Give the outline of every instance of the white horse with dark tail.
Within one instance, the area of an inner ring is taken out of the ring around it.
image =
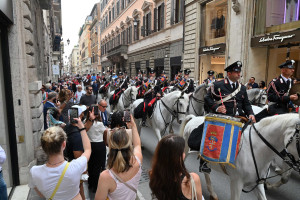
[[[178,91],[174,91],[166,95],[156,102],[155,106],[153,110],[153,113],[151,118],[147,117],[147,119],[146,124],[155,131],[156,136],[158,140],[159,141],[163,135],[167,132],[167,129],[172,120],[172,116],[173,117],[180,123],[185,119],[187,107],[188,106],[189,96],[183,92]],[[131,113],[135,114],[134,113],[135,108],[139,106],[143,101],[143,99],[137,99],[133,104],[132,108]],[[139,133],[141,131],[141,127],[140,125],[141,119],[135,119],[138,129]]]
[[[230,200],[239,200],[242,190],[254,190],[258,200],[266,200],[264,185],[265,181],[264,178],[268,177],[268,169],[275,155],[278,155],[269,147],[267,143],[280,153],[285,148],[290,139],[291,142],[287,149],[287,150],[294,158],[296,162],[292,162],[292,167],[299,172],[300,170],[299,155],[300,149],[298,149],[299,144],[296,144],[296,134],[299,138],[300,119],[298,114],[283,114],[262,119],[260,122],[248,126],[242,135],[241,146],[235,161],[236,169],[228,165],[223,168],[218,164],[212,164],[211,169],[224,173],[224,169],[230,180],[231,196]],[[185,138],[186,142],[193,128],[198,127],[201,122],[204,123],[204,117],[195,117],[190,114],[182,124],[181,131],[181,135]],[[205,174],[208,190],[210,193],[212,199],[218,199],[217,194],[214,192],[209,175]],[[260,135],[268,142],[264,142],[259,135]],[[193,126],[190,122],[195,124]]]

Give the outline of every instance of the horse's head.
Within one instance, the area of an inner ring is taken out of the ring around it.
[[[204,84],[199,85],[195,90],[193,94],[194,97],[200,100],[204,100],[205,95],[206,97],[207,91],[207,86],[204,82]]]
[[[134,100],[135,102],[136,98],[138,91],[136,86],[131,86],[131,90],[130,95],[133,102]]]
[[[266,105],[267,99],[267,94],[265,90],[261,89],[259,95],[259,97],[256,103],[258,106],[262,106]]]
[[[188,107],[189,100],[189,96],[183,91],[176,91],[169,94],[175,93],[174,94],[174,101],[175,99],[173,106],[173,110],[175,111],[177,120],[178,123],[181,124],[181,122],[185,119],[187,107]]]

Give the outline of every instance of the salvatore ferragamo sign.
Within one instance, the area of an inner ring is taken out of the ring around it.
[[[298,30],[296,31],[289,32],[283,33],[276,33],[268,35],[256,37],[253,37],[251,40],[251,47],[262,46],[272,45],[277,44],[282,44],[292,42],[300,42],[300,31]]]
[[[199,48],[199,52],[200,56],[202,54],[209,54],[224,53],[226,48],[226,44],[216,44],[218,45],[208,46],[201,47]]]

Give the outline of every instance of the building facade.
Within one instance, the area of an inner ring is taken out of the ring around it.
[[[261,1],[249,0],[228,1],[224,0],[188,0],[184,2],[186,8],[185,13],[184,66],[195,69],[194,77],[201,82],[207,77],[207,70],[214,70],[216,77],[223,78],[225,74],[224,69],[232,63],[238,60],[242,61],[243,65],[241,82],[246,83],[250,77],[254,76],[257,82],[262,81],[269,82],[281,73],[278,66],[287,59],[293,59],[297,62],[294,77],[300,78],[299,60],[300,60],[299,48],[300,34],[297,29],[300,27],[299,8],[299,1],[275,0],[263,0]]]
[[[91,12],[90,16],[92,16],[92,22],[89,28],[90,33],[91,47],[91,68],[95,74],[101,72],[101,66],[99,61],[100,57],[99,50],[100,50],[99,31],[100,11],[100,3],[96,3],[98,4],[95,4]]]
[[[21,1],[15,0],[3,0],[0,5],[0,82],[0,108],[2,112],[0,116],[0,144],[7,153],[7,160],[3,167],[3,176],[9,188],[21,184],[27,184],[29,169],[37,163],[36,149],[40,148],[40,138],[43,125],[43,121],[42,110],[43,110],[42,97],[40,90],[42,83],[53,79],[51,66],[53,65],[54,39],[55,32],[53,28],[60,19],[54,20],[53,13],[53,8],[54,4],[61,4],[58,0],[51,1],[37,0],[25,0]]]
[[[122,71],[126,70],[130,76],[136,76],[139,69],[149,71],[150,68],[154,68],[158,77],[163,70],[170,76],[173,77],[181,67],[182,63],[183,49],[183,5],[184,1],[174,0],[147,1],[141,0],[123,1],[119,1],[111,1],[104,5],[100,20],[101,32],[101,59],[102,67],[112,68],[116,71]]]
[[[91,50],[91,46],[90,31],[89,29],[92,23],[92,16],[87,16],[85,23],[80,29],[79,34],[79,46],[80,56],[81,70],[81,74],[89,74],[93,73],[93,69],[91,67],[91,56],[92,58]]]
[[[73,46],[75,47],[73,48],[70,56],[71,70],[71,71],[73,75],[76,74],[80,74],[80,65],[79,61],[80,62],[79,48],[78,44],[77,46]]]

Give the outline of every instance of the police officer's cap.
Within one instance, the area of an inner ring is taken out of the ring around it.
[[[210,70],[206,73],[210,76],[214,75],[214,71],[212,70]]]
[[[182,73],[184,71],[181,69],[179,69],[178,73]]]
[[[242,63],[241,61],[237,61],[227,67],[225,70],[225,71],[230,72],[240,72],[241,71]]]
[[[155,72],[153,68],[150,68],[150,69],[149,73],[152,74],[156,73]]]
[[[166,74],[164,69],[162,72],[162,74]]]
[[[125,69],[124,72],[125,73],[127,74],[127,71]]]
[[[142,72],[140,73],[145,74],[145,71],[143,70],[140,71]]]
[[[189,69],[185,69],[184,72],[185,75],[189,75],[191,72],[191,70]]]
[[[120,70],[119,75],[123,75],[123,71],[122,73]]]
[[[142,73],[142,72],[139,68],[138,73]]]
[[[294,69],[294,65],[295,61],[293,60],[287,60],[286,62],[281,64],[279,67],[280,69],[285,68]]]

